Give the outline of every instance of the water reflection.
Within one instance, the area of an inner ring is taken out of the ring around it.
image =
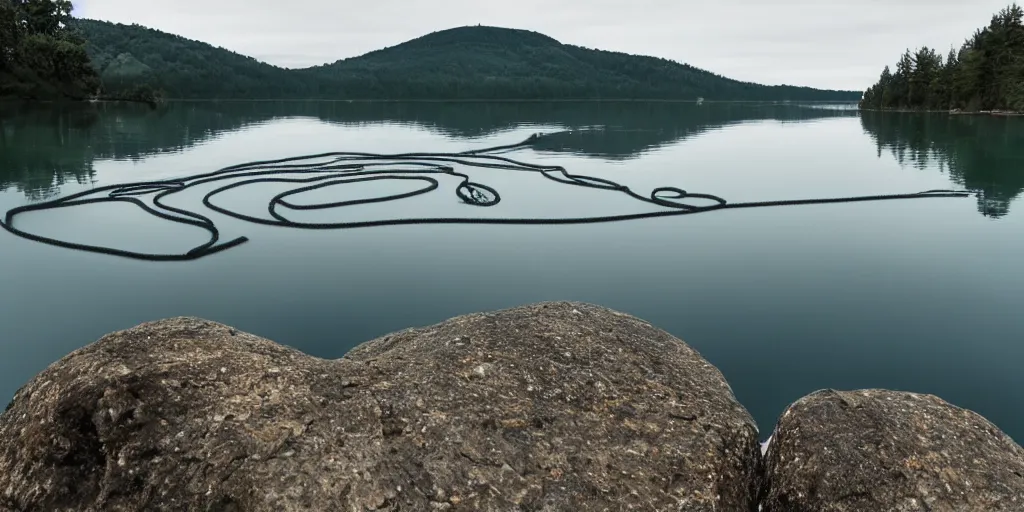
[[[100,116],[93,109],[76,109],[71,111],[45,108],[19,109],[0,105],[0,191],[14,187],[33,200],[43,199],[55,194],[60,186],[70,181],[85,183],[92,181],[94,175],[93,162],[95,158],[91,143]]]
[[[223,322],[325,358],[340,357],[358,343],[408,327],[430,325],[456,315],[546,300],[577,300],[604,305],[636,315],[686,340],[721,370],[767,436],[778,414],[792,401],[816,389],[878,387],[936,394],[958,405],[978,411],[1019,440],[1024,439],[1023,344],[1024,277],[1018,255],[1024,252],[1024,217],[1018,211],[992,222],[978,214],[971,200],[930,200],[723,212],[682,219],[553,227],[415,226],[323,232],[264,227],[220,217],[225,238],[249,234],[251,246],[184,265],[146,263],[64,250],[0,234],[0,288],[17,292],[0,294],[0,401],[57,359],[106,333],[155,319],[187,315]],[[455,150],[507,142],[534,131],[590,127],[547,140],[543,149],[559,153],[522,156],[621,182],[641,191],[672,184],[738,201],[914,191],[950,187],[950,177],[1006,204],[1020,193],[1021,120],[886,115],[855,118],[857,112],[790,105],[694,105],[641,103],[539,104],[244,103],[179,103],[157,111],[132,106],[82,105],[69,108],[0,107],[0,182],[11,191],[0,195],[5,208],[24,204],[21,189],[32,198],[55,192],[61,180],[108,184],[198,172],[240,161],[336,149],[380,151]],[[423,196],[406,208],[384,203],[333,213],[340,221],[426,214],[555,216],[634,211],[631,203],[511,173],[485,172],[481,181],[503,193],[500,210],[482,212],[454,201],[453,191]],[[27,231],[69,240],[147,252],[177,251],[206,241],[202,230],[172,228],[133,209],[93,205],[72,211],[33,214],[19,220]],[[262,216],[275,187],[225,193],[222,205]],[[381,182],[381,188],[329,189],[300,198],[308,203],[404,191]],[[202,204],[200,190],[178,206]]]
[[[60,186],[68,182],[91,183],[95,177],[93,162],[98,159],[138,159],[155,154],[180,151],[225,133],[272,118],[240,112],[224,112],[214,109],[191,106],[175,106],[154,110],[142,105],[78,104],[64,106],[0,103],[0,191],[13,187],[35,201],[56,195]]]
[[[203,143],[225,133],[282,118],[308,117],[334,124],[353,125],[391,123],[415,125],[454,138],[480,137],[525,126],[562,127],[579,131],[546,140],[539,149],[612,159],[634,158],[647,151],[725,126],[757,120],[799,121],[853,115],[850,111],[801,107],[793,105],[705,104],[630,102],[560,102],[456,103],[434,102],[402,103],[374,102],[193,102],[175,103],[155,110],[139,105],[94,104],[57,107],[48,105],[0,104],[0,189],[15,187],[33,200],[54,196],[59,186],[70,180],[88,184],[94,177],[93,161],[97,159],[138,159],[158,153],[175,152]]]
[[[889,153],[902,165],[911,165],[921,169],[936,167],[943,172],[948,172],[954,181],[967,189],[978,192],[978,209],[985,216],[995,218],[1004,217],[1009,211],[1010,203],[1024,191],[1024,119],[986,116],[865,112],[861,117],[862,126],[876,143],[878,154]]]
[[[847,106],[772,104],[709,104],[641,102],[332,102],[179,102],[154,110],[144,106],[105,104],[64,106],[0,104],[0,189],[16,188],[33,201],[55,196],[61,185],[68,182],[89,183],[94,179],[93,162],[98,159],[139,159],[155,154],[181,151],[231,132],[278,119],[302,117],[350,126],[386,123],[413,125],[454,138],[480,137],[526,126],[562,127],[573,131],[544,139],[537,149],[612,160],[633,159],[651,150],[728,126],[754,121],[801,122],[859,115]],[[955,182],[979,193],[979,211],[990,218],[1006,216],[1010,203],[1024,188],[1024,119],[868,112],[861,114],[862,127],[876,143],[879,154],[890,153],[902,164],[948,172]]]

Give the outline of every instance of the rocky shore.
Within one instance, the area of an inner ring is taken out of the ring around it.
[[[113,333],[55,363],[22,388],[0,418],[0,512],[47,510],[217,510],[221,511],[350,510],[472,510],[901,511],[1024,510],[1024,450],[985,418],[931,396],[880,390],[814,392],[783,411],[764,456],[758,441],[762,435],[719,371],[685,343],[639,319],[594,305],[562,302],[457,317],[434,326],[403,331],[365,343],[340,360],[322,360],[220,324],[192,318],[168,319]]]

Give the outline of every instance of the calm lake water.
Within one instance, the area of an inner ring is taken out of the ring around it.
[[[723,211],[683,217],[576,226],[403,226],[336,231],[305,231],[262,226],[224,218],[202,208],[200,192],[181,199],[222,224],[225,238],[248,235],[250,243],[187,264],[142,262],[57,248],[0,234],[0,402],[47,365],[109,332],[164,317],[191,315],[223,322],[325,358],[336,358],[363,341],[400,329],[431,324],[460,314],[549,300],[586,300],[637,315],[685,340],[721,369],[766,436],[786,404],[817,389],[880,387],[930,393],[983,414],[1019,441],[1024,440],[1024,206],[1024,119],[911,114],[858,113],[848,108],[775,105],[636,103],[227,103],[176,103],[156,111],[134,106],[30,107],[0,104],[0,210],[108,184],[188,175],[242,162],[330,151],[402,152],[463,150],[516,142],[535,132],[578,130],[506,156],[617,180],[641,191],[669,185],[739,201],[914,192],[944,187],[979,191],[979,197]],[[528,173],[475,169],[473,180],[498,188],[503,202],[489,210],[459,203],[453,181],[442,181],[440,191],[403,201],[319,213],[330,219],[424,216],[578,216],[651,211],[612,192],[569,188]],[[17,225],[35,233],[141,251],[180,252],[205,240],[205,232],[159,222],[128,206],[98,205],[19,216]],[[268,184],[226,196],[223,200],[258,215],[276,189]],[[347,191],[321,192],[309,199],[405,191],[410,187],[382,182]]]

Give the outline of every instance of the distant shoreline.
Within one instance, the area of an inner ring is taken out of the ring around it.
[[[858,108],[859,111],[866,112],[908,113],[933,113],[953,115],[981,116],[1004,117],[1024,117],[1024,112],[995,110],[971,111],[964,111],[956,109],[950,110],[907,109],[872,109]]]
[[[72,104],[122,103],[126,103],[141,104],[150,106],[154,106],[167,100],[118,99],[112,98],[48,98],[44,99],[34,98],[6,97],[0,97],[0,103],[43,104],[59,104],[63,105]]]
[[[315,98],[297,99],[276,99],[272,98],[254,99],[235,98],[225,99],[210,98],[206,99],[168,98],[167,101],[194,102],[290,102],[311,101],[341,103],[494,103],[498,102],[519,103],[609,103],[618,102],[641,103],[706,103],[801,104],[807,103],[824,104],[847,104],[856,105],[857,101],[835,101],[817,100],[813,101],[793,100],[705,100],[701,101],[681,99],[644,99],[610,98],[603,99],[587,98],[475,98],[453,99],[319,99]]]
[[[857,101],[847,100],[842,101],[836,100],[705,100],[701,101],[678,99],[637,99],[615,98],[602,99],[584,98],[519,99],[515,98],[417,99],[330,99],[308,98],[162,98],[162,102],[307,102],[344,103],[651,103],[710,104],[777,104],[781,105],[820,104],[831,104],[856,105]],[[28,99],[12,97],[0,97],[0,101],[9,102],[42,103],[147,103],[146,101],[121,99],[99,99],[95,100],[83,99]]]
[[[992,110],[993,111],[949,111],[949,115],[987,115],[997,117],[1017,117],[1024,116],[1024,112]]]

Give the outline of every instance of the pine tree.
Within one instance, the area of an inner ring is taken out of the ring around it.
[[[923,46],[912,57],[913,65],[911,74],[908,105],[914,109],[930,108],[935,102],[933,98],[936,92],[932,90],[933,82],[938,78],[942,63],[941,57],[933,50]]]
[[[886,99],[884,104],[884,108],[906,109],[910,107],[910,82],[914,66],[912,57],[908,48],[897,64],[896,71],[889,89],[890,93]]]
[[[1006,28],[1006,46],[1008,54],[1004,69],[1004,74],[1001,87],[1004,101],[1000,108],[1015,110],[1024,110],[1024,10],[1019,5],[1014,4],[1003,12],[1003,21]]]
[[[972,110],[1001,109],[1024,110],[1024,9],[1014,3],[993,16],[988,26],[978,30],[956,51],[951,49],[945,61],[934,51],[928,48],[921,48],[916,53],[905,52],[898,61],[895,74],[884,73],[880,81],[866,91],[861,104],[865,108],[900,109],[939,109],[956,108]]]

